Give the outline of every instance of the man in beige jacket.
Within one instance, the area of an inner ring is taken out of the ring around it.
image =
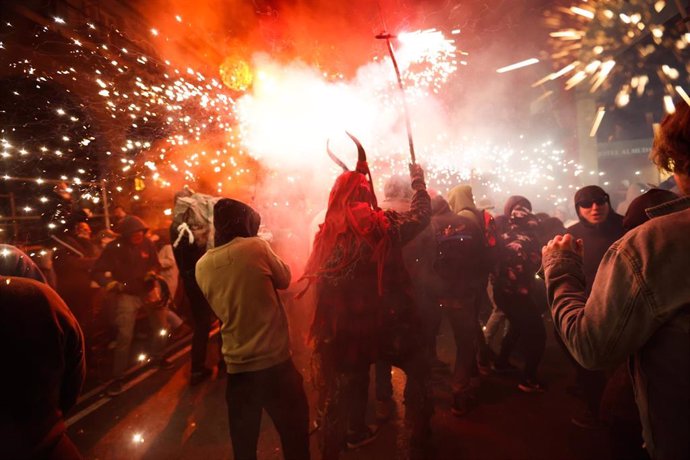
[[[214,207],[215,248],[208,250],[197,263],[195,272],[198,285],[221,322],[222,350],[228,373],[226,397],[231,437],[235,459],[255,459],[262,411],[266,409],[280,435],[285,459],[309,459],[308,424],[308,409],[302,378],[291,359],[287,318],[277,290],[287,288],[291,279],[290,269],[272,250],[267,242],[256,236],[260,222],[260,215],[246,204],[230,199],[220,199]]]

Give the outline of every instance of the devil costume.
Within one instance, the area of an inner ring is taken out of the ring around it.
[[[317,301],[311,336],[314,346],[314,369],[319,387],[323,437],[322,453],[324,459],[337,458],[346,438],[347,428],[352,433],[366,429],[365,417],[370,364],[378,358],[385,359],[406,372],[407,382],[405,393],[407,439],[412,457],[428,456],[429,424],[432,408],[428,392],[428,366],[421,322],[414,302],[408,275],[404,268],[401,248],[429,224],[431,209],[421,167],[410,165],[413,193],[409,212],[382,211],[377,206],[364,150],[357,140],[351,136],[358,146],[359,160],[355,172],[346,171],[338,177],[331,191],[325,220],[315,238],[312,254],[307,264],[304,277],[317,286]]]

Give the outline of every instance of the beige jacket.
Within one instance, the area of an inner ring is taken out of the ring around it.
[[[289,336],[287,318],[276,289],[287,289],[291,279],[290,269],[273,251],[267,242],[258,237],[236,237],[227,244],[208,250],[197,263],[195,272],[197,283],[215,313],[221,321],[222,350],[228,373],[250,372],[266,369],[281,363],[290,358]]]

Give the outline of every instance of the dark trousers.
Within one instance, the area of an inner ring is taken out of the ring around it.
[[[332,348],[325,344],[318,344],[313,355],[313,367],[320,395],[320,406],[319,410],[322,414],[321,445],[323,460],[337,459],[345,443],[346,434],[348,429],[355,431],[365,426],[365,419],[369,377],[369,362],[343,367],[341,361],[334,356]],[[406,372],[407,380],[404,392],[405,414],[405,423],[400,436],[401,440],[399,447],[403,450],[402,454],[414,459],[429,457],[431,440],[430,423],[433,407],[430,395],[428,358],[424,350],[418,350],[415,354],[402,358],[387,356],[383,359]]]
[[[452,382],[453,395],[456,399],[473,397],[479,385],[479,380],[477,364],[478,340],[478,327],[479,327],[476,302],[471,299],[450,305],[445,311],[453,332],[456,346],[456,356]]]
[[[208,336],[213,318],[213,313],[208,303],[194,278],[183,277],[184,288],[189,301],[193,324],[193,334],[191,346],[191,367],[192,373],[204,371],[208,345]]]
[[[291,360],[264,370],[252,372],[228,374],[226,394],[230,432],[235,460],[255,460],[261,422],[262,410],[266,410],[280,436],[285,460],[306,460],[310,459],[309,442],[309,410],[301,376]]]
[[[530,295],[512,294],[496,291],[494,296],[497,307],[504,312],[510,324],[508,332],[503,339],[497,362],[502,365],[507,364],[511,355],[520,339],[522,339],[525,362],[524,371],[524,378],[531,380],[536,379],[538,367],[545,349],[546,333],[540,311]]]
[[[393,395],[392,376],[391,377],[392,367],[388,361],[377,360],[374,366],[375,368],[375,389],[376,399],[379,401],[387,401],[391,399]]]

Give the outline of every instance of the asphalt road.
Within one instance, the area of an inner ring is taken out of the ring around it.
[[[95,394],[69,415],[69,433],[87,459],[232,459],[224,395],[226,378],[214,374],[211,379],[195,387],[189,386],[189,356],[183,351],[178,354],[175,370],[157,370],[141,374],[125,393],[115,398]],[[553,339],[551,324],[546,324],[549,336],[546,354],[541,369],[542,378],[549,386],[545,394],[524,394],[517,389],[518,377],[491,375],[483,379],[480,397],[482,404],[463,418],[458,418],[450,413],[450,375],[437,375],[434,384],[435,412],[432,423],[438,459],[531,459],[590,460],[610,458],[607,436],[605,430],[584,430],[571,424],[570,419],[582,407],[579,401],[566,393],[566,387],[572,383],[572,373],[565,358]],[[404,409],[401,403],[405,378],[401,371],[394,369],[393,376],[398,415],[382,426],[377,441],[360,449],[344,453],[342,459],[385,459],[400,458],[395,447]],[[282,459],[278,437],[269,418],[264,416],[258,451],[258,459]],[[315,398],[308,372],[308,351],[303,344],[304,330],[293,327],[295,360],[305,379],[305,388],[312,403]],[[452,335],[444,322],[439,340],[440,357],[451,363],[454,356]],[[210,342],[209,364],[218,360],[217,341]],[[312,457],[319,458],[316,437],[312,435]],[[372,405],[370,415],[374,421]]]

